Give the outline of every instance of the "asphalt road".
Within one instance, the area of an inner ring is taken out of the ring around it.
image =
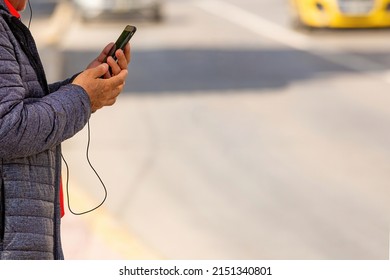
[[[126,88],[115,106],[95,113],[91,120],[92,138],[90,157],[108,187],[109,195],[105,207],[144,242],[167,259],[389,259],[389,233],[390,129],[390,74],[390,30],[326,31],[299,33],[290,29],[288,22],[288,7],[283,0],[231,1],[166,1],[165,9],[166,19],[160,25],[140,20],[131,21],[139,27],[132,43],[132,61]],[[107,43],[116,39],[126,22],[110,21],[85,23],[73,19],[70,29],[64,34],[60,44],[60,70],[55,77],[65,77],[81,70]],[[72,180],[85,189],[98,202],[104,193],[85,160],[86,130],[64,144],[64,154],[70,164]]]

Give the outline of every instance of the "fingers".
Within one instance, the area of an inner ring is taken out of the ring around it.
[[[128,74],[128,70],[124,69],[125,70],[121,70],[118,74],[114,76],[107,80],[110,82],[110,87],[114,89],[120,89],[120,91],[122,90],[125,84],[126,79]]]
[[[120,49],[116,51],[115,56],[117,57],[117,61],[116,61],[111,57],[110,56],[107,60],[107,62],[111,68],[111,72],[112,76],[116,76],[117,75],[123,70],[128,69],[128,66],[129,62],[126,57],[125,53],[121,50]]]
[[[119,74],[111,78],[112,81],[117,84],[124,83],[126,79],[128,74],[128,70],[127,69],[123,69]]]
[[[122,69],[121,68],[117,62],[111,57],[108,57],[107,62],[110,67],[110,71],[107,73],[111,74],[107,77],[110,78],[111,76],[115,76],[119,74]],[[107,78],[106,76],[105,78]]]
[[[111,43],[110,43],[106,46],[98,57],[97,60],[102,63],[103,63],[105,59],[109,53],[114,44],[113,42]]]
[[[124,50],[120,49],[116,50],[115,54],[116,60],[111,57],[108,57],[106,62],[109,64],[110,68],[110,73],[108,73],[103,77],[106,78],[110,78],[111,76],[115,76],[119,74],[122,70],[127,69],[128,69],[128,65],[130,62],[131,57],[130,50],[130,45],[129,43],[125,46]],[[110,52],[111,48],[109,48],[113,46],[113,43],[111,43],[104,49],[103,53],[107,54]]]
[[[90,99],[92,113],[99,109],[105,106],[110,106],[114,104],[118,96],[122,91],[124,89],[125,83],[128,73],[127,69],[121,71],[115,76],[107,79],[103,79],[99,78],[107,72],[108,72],[108,64],[102,64],[94,68],[86,70],[82,73],[78,75],[72,83],[80,86],[84,88]]]
[[[129,42],[125,47],[124,52],[127,62],[130,63],[131,59],[131,47]]]
[[[108,65],[105,63],[104,63],[92,68],[88,69],[84,71],[85,75],[86,75],[93,79],[99,78],[105,75],[108,71]]]
[[[95,67],[101,64],[106,62],[105,59],[107,56],[110,50],[114,44],[115,43],[111,43],[107,45],[95,60],[92,61],[86,68],[86,69],[90,69]]]
[[[128,74],[128,71],[127,70],[123,70],[117,75],[112,77],[112,78],[104,80],[105,82],[109,82],[109,86],[108,84],[110,95],[109,99],[114,102],[115,102],[116,97],[123,91],[125,84],[126,79]],[[114,100],[111,98],[115,98]]]
[[[121,70],[118,74],[109,78],[101,80],[100,82],[104,92],[106,92],[106,95],[110,98],[116,97],[123,90],[128,73],[129,72],[125,69],[126,70]]]
[[[130,52],[130,44],[126,45],[124,50],[117,50],[115,54],[117,61],[110,56],[107,59],[106,63],[103,62],[114,44],[115,43],[109,43],[103,50],[97,59],[91,63],[85,71],[76,77],[73,83],[83,87],[89,96],[91,103],[91,110],[93,112],[105,106],[110,106],[114,104],[119,94],[123,91],[128,73],[128,66],[131,57]]]
[[[89,69],[93,68],[102,63],[107,63],[106,59],[111,50],[114,45],[113,41],[107,45],[102,51],[96,59],[89,64],[85,69]],[[125,47],[123,52],[124,54],[124,59],[123,59],[121,54],[117,51],[116,55],[118,59],[118,63],[122,69],[125,69],[130,62],[131,58],[130,48],[130,44],[128,43]],[[109,78],[111,76],[106,74],[105,78]]]
[[[127,69],[128,67],[128,65],[130,61],[126,59],[128,58],[126,56],[124,52],[125,51],[119,50],[116,51],[116,56],[118,60],[118,64],[121,69]]]
[[[102,54],[107,55],[111,49],[114,44],[114,42],[109,43],[104,49],[103,48]]]

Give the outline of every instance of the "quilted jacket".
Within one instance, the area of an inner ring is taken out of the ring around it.
[[[45,74],[32,35],[26,26],[18,19],[10,14],[4,0],[0,0],[0,259],[63,259],[60,235],[60,211],[59,192],[61,161],[61,152],[60,143],[71,137],[84,127],[91,114],[89,96],[81,87],[71,84],[71,79],[50,85],[47,84]]]

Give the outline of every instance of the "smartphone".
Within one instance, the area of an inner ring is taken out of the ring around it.
[[[135,26],[127,25],[113,46],[110,50],[108,54],[105,58],[103,62],[107,62],[107,58],[110,56],[114,58],[115,62],[117,59],[114,53],[119,49],[125,50],[124,49],[125,47],[135,33],[137,29]]]

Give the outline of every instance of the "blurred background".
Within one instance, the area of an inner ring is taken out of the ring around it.
[[[390,0],[317,0],[298,1],[276,0],[176,0],[155,1],[135,0],[87,1],[31,0],[33,11],[31,30],[36,39],[50,81],[63,79],[83,70],[109,42],[115,41],[127,23],[139,28],[132,40],[132,60],[125,90],[114,106],[99,111],[92,115],[90,159],[108,187],[108,199],[101,209],[84,216],[73,216],[68,210],[62,225],[65,257],[71,259],[389,259],[390,101]],[[74,211],[81,212],[96,206],[104,197],[103,188],[86,161],[87,132],[84,130],[63,144],[63,153],[70,166],[70,202]],[[27,8],[22,21],[28,22],[31,12]]]

